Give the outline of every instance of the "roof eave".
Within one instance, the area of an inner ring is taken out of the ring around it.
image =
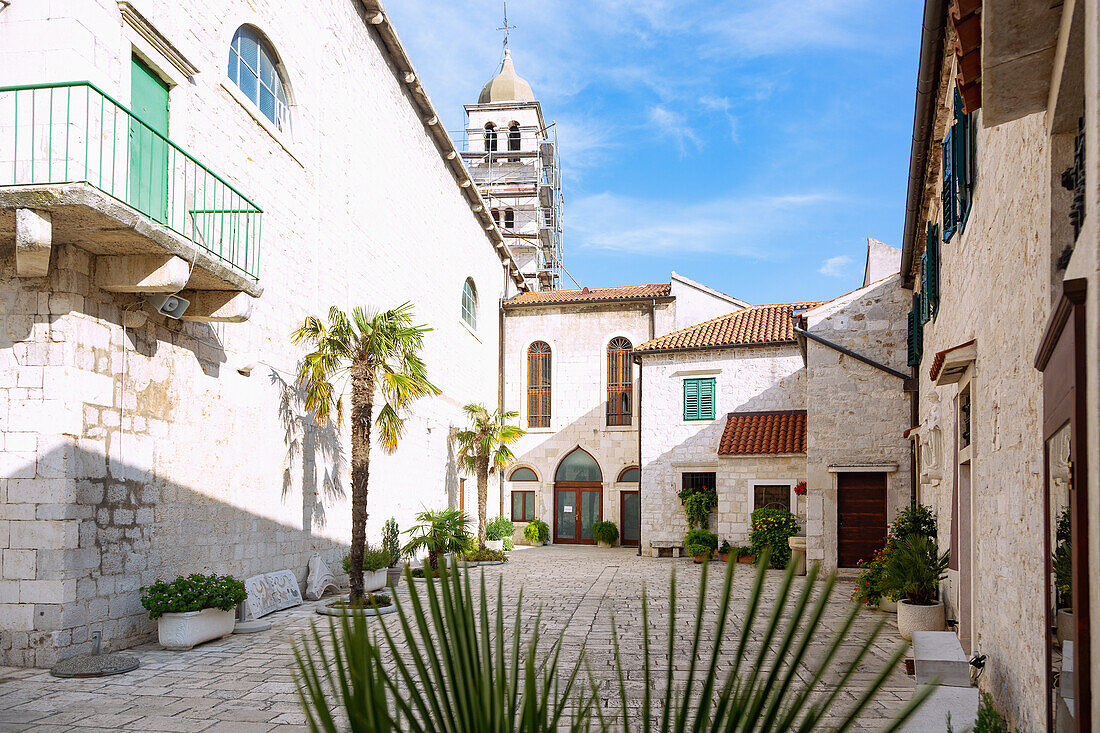
[[[515,303],[503,300],[502,306],[507,309],[545,307],[552,307],[566,305],[613,304],[623,304],[657,302],[662,303],[674,301],[674,296],[649,296],[645,297],[615,298],[572,300],[564,300],[528,303]]]
[[[723,349],[791,345],[797,345],[797,339],[792,339],[788,340],[746,343],[742,344],[725,344],[685,347],[681,347],[657,349],[643,349],[639,347],[633,351],[634,356],[672,353],[690,351],[697,351]]]

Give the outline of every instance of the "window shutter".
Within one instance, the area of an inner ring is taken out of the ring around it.
[[[961,97],[956,87],[955,93],[953,162],[958,194],[958,228],[961,233],[964,229],[972,205],[974,176],[973,175],[974,154],[973,135],[973,115],[964,112]]]
[[[715,379],[700,380],[699,419],[714,419],[715,415]]]
[[[921,324],[926,323],[930,318],[930,307],[928,277],[928,249],[922,254],[920,260],[920,281],[919,302],[919,315]]]
[[[923,345],[923,331],[920,311],[921,299],[919,294],[913,293],[913,307],[909,314],[908,352],[907,366],[919,366],[921,361]]]
[[[939,285],[940,255],[937,226],[933,223],[929,223],[926,239],[927,273],[926,281],[927,295],[929,306],[929,316],[933,321],[937,317],[939,308]]]
[[[699,384],[698,380],[684,380],[684,420],[693,420],[698,419],[699,411]]]
[[[956,198],[954,164],[955,155],[954,150],[955,139],[953,129],[949,129],[942,143],[942,195],[943,241],[950,241],[956,226]]]

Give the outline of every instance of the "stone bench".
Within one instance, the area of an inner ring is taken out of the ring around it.
[[[971,688],[970,666],[957,636],[952,632],[916,631],[913,635],[913,652],[916,681],[918,685],[931,683],[934,677],[940,686]]]
[[[972,687],[958,687],[937,685],[924,703],[904,725],[902,729],[903,733],[946,733],[949,715],[952,731],[962,731],[969,729],[976,723],[979,704],[979,689]]]

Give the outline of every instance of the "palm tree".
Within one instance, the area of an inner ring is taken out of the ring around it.
[[[350,317],[336,306],[329,308],[328,324],[310,315],[292,335],[294,343],[308,343],[314,350],[305,356],[298,376],[306,392],[306,409],[313,411],[319,424],[329,419],[334,408],[339,423],[343,415],[343,393],[333,385],[338,379],[351,379],[351,486],[352,537],[349,555],[351,596],[353,602],[363,597],[363,557],[366,534],[369,463],[371,443],[371,424],[376,399],[381,396],[382,406],[374,420],[381,448],[387,453],[393,453],[404,430],[402,411],[413,401],[423,396],[440,394],[440,390],[427,379],[425,364],[420,355],[424,336],[431,328],[413,324],[413,305],[407,302],[383,313],[356,306]]]
[[[491,415],[483,404],[471,403],[463,407],[471,422],[470,428],[455,432],[455,439],[459,446],[459,463],[465,472],[476,476],[478,499],[478,543],[484,545],[486,534],[487,512],[487,485],[490,470],[504,470],[516,459],[509,446],[525,434],[524,429],[509,423],[518,417],[518,412],[495,410]]]

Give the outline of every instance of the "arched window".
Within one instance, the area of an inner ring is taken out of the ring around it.
[[[284,83],[279,70],[278,56],[260,32],[252,26],[242,25],[236,32],[233,38],[229,55],[228,76],[235,84],[279,130],[289,131],[290,123],[288,99]]]
[[[514,470],[511,475],[509,480],[514,481],[527,481],[534,482],[538,480],[537,476],[531,468],[527,467],[519,467]]]
[[[515,224],[515,213],[513,209],[509,208],[504,210],[504,226],[506,229],[510,229],[514,228]]]
[[[477,311],[477,296],[476,289],[472,280],[468,278],[464,284],[462,294],[462,305],[461,312],[462,318],[471,328],[476,329]]]
[[[598,482],[602,481],[602,473],[597,462],[594,457],[579,446],[561,460],[555,474],[555,481],[583,481]]]
[[[640,469],[637,467],[628,467],[621,472],[617,480],[619,482],[640,482]]]
[[[613,338],[607,348],[607,425],[627,426],[632,424],[632,344],[628,339],[621,337]]]
[[[518,122],[512,122],[509,127],[508,138],[508,151],[520,151],[521,147],[521,136]],[[509,158],[509,162],[519,162],[520,158],[516,157]]]
[[[493,220],[496,225],[500,226],[501,221],[500,212],[499,210],[494,208],[490,212]]]
[[[496,127],[494,123],[490,122],[485,125],[484,143],[486,152],[495,152],[498,148]]]
[[[528,352],[528,426],[534,428],[543,427],[550,427],[551,409],[551,351],[549,345],[541,340],[530,345]]]

